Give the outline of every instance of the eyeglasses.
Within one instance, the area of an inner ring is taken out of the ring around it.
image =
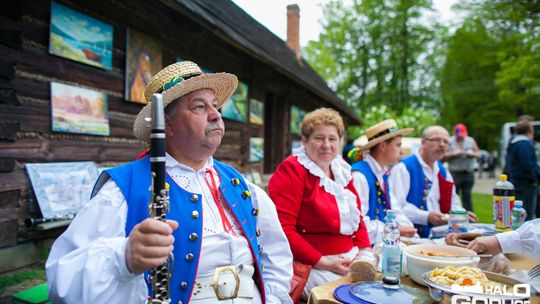
[[[447,145],[449,144],[449,140],[447,139],[439,138],[435,137],[437,138],[423,138],[426,140],[437,143],[438,144],[439,144],[443,143]]]

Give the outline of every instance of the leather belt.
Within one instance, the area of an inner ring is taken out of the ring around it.
[[[249,299],[250,304],[253,297],[253,292],[256,287],[253,279],[254,269],[254,265],[244,265],[236,266],[230,265],[230,266],[215,267],[214,274],[206,276],[198,276],[196,279],[192,295],[191,300],[213,299],[222,300],[242,298],[245,299]]]

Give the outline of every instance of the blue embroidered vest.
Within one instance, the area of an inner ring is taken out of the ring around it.
[[[428,210],[427,205],[427,198],[433,182],[427,178],[423,172],[422,167],[417,157],[413,154],[400,160],[405,164],[410,176],[410,188],[407,197],[407,201],[413,204],[422,210]],[[415,228],[417,228],[419,236],[426,239],[429,235],[432,227],[428,222],[428,225],[415,224]],[[440,161],[436,161],[439,168],[439,175],[440,173],[445,179],[447,175],[445,168]]]
[[[171,303],[188,303],[193,290],[200,258],[202,239],[202,200],[201,195],[188,192],[179,187],[167,174],[166,181],[170,186],[170,210],[166,218],[178,221],[180,227],[172,233],[175,238],[174,249],[174,267],[170,285]],[[235,218],[240,225],[249,244],[251,252],[255,262],[258,284],[263,302],[265,298],[262,277],[263,266],[261,262],[262,248],[258,243],[259,233],[256,226],[256,217],[259,211],[253,208],[249,188],[240,174],[232,167],[214,160],[214,166],[221,179],[220,191]],[[127,237],[135,225],[148,218],[148,203],[150,199],[149,189],[151,183],[149,156],[119,167],[104,171],[93,188],[93,197],[107,180],[107,175],[111,177],[120,189],[127,201],[128,211],[125,232]],[[151,285],[147,281],[150,296],[151,292]],[[148,278],[149,271],[147,271],[144,278]]]
[[[390,199],[381,188],[380,184],[368,163],[363,160],[357,162],[352,165],[352,170],[361,172],[365,177],[367,181],[369,189],[369,209],[367,214],[372,220],[377,219],[384,222],[386,215],[386,210],[391,208]],[[383,178],[386,188],[386,193],[389,193],[388,175],[384,173]],[[363,189],[356,189],[360,192]]]

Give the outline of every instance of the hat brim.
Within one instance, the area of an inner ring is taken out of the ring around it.
[[[232,96],[238,84],[238,80],[235,75],[228,73],[213,73],[211,74],[205,74],[187,79],[181,82],[162,93],[163,97],[163,104],[164,108],[172,102],[180,97],[192,92],[202,89],[208,89],[212,90],[216,98],[218,109],[222,107],[225,102]],[[141,141],[148,141],[150,137],[151,128],[146,118],[151,118],[151,101],[146,105],[145,105],[136,117],[133,128],[134,135]]]
[[[370,141],[366,144],[365,145],[360,147],[360,150],[363,151],[369,150],[369,149],[378,144],[389,139],[399,136],[403,136],[411,133],[415,130],[412,128],[405,128],[399,130],[395,132],[389,133],[376,138]]]

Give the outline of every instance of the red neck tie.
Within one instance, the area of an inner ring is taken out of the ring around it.
[[[224,210],[220,200],[219,198],[218,191],[215,181],[213,172],[209,169],[206,169],[206,182],[210,190],[214,200],[219,212],[225,232],[233,235],[237,235],[236,234]],[[211,183],[209,181],[210,179]]]

